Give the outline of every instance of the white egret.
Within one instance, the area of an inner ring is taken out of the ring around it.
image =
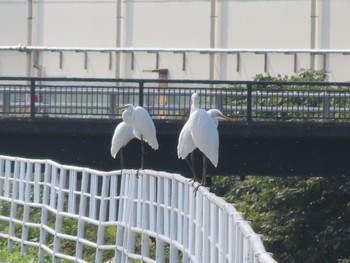
[[[189,121],[187,121],[183,127],[181,131],[179,136],[177,150],[178,158],[186,160],[191,170],[193,177],[194,180],[198,180],[195,174],[194,165],[194,160],[193,151],[197,148],[194,143],[192,139],[192,136],[189,129]],[[199,97],[197,93],[193,93],[191,97],[192,102],[191,106],[191,110],[190,114],[191,114],[196,110],[199,108]],[[187,159],[187,155],[191,154],[191,162]]]
[[[206,185],[207,167],[207,159],[209,159],[216,168],[218,164],[219,148],[219,137],[217,128],[219,120],[223,120],[224,119],[233,121],[232,119],[224,115],[217,109],[213,109],[206,111],[203,109],[198,109],[190,115],[189,122],[189,128],[193,141],[195,145],[203,154],[202,180],[202,185]]]
[[[185,159],[191,168],[194,180],[198,180],[194,170],[193,151],[198,147],[203,154],[203,159],[202,184],[205,185],[206,181],[206,171],[207,163],[206,155],[216,168],[217,167],[218,159],[218,152],[219,144],[217,128],[219,120],[224,120],[224,119],[232,121],[232,119],[224,115],[217,109],[211,109],[207,111],[199,108],[199,96],[195,92],[192,96],[192,100],[191,111],[189,119],[185,124],[180,133],[177,149],[178,157],[180,159]],[[190,154],[192,163],[190,164],[186,157]],[[195,137],[196,143],[194,140],[193,135]]]
[[[120,168],[124,170],[124,160],[123,151],[124,147],[128,144],[128,142],[132,140],[135,136],[133,132],[133,128],[125,123],[126,122],[120,122],[115,129],[112,139],[110,152],[112,157],[115,158],[119,151],[120,163]]]
[[[157,150],[159,146],[156,136],[156,131],[154,123],[146,109],[140,106],[135,107],[131,104],[127,104],[121,107],[117,107],[120,109],[125,109],[122,114],[122,119],[128,126],[132,127],[134,135],[137,139],[141,140],[141,170],[144,166],[144,140],[155,150]]]

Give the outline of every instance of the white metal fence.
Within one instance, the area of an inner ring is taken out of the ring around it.
[[[40,263],[52,259],[52,262],[59,262],[63,259],[79,262],[105,262],[114,258],[116,262],[215,262],[253,262],[268,263],[276,262],[264,248],[260,236],[253,232],[249,224],[234,207],[201,186],[195,194],[191,181],[179,175],[149,170],[128,170],[103,172],[85,168],[62,165],[50,160],[36,160],[5,156],[0,156],[0,238],[8,240],[8,247],[10,251],[19,246],[23,254],[36,247]]]

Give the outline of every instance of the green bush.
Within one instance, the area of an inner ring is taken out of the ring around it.
[[[302,178],[292,177],[288,178],[268,177],[248,177],[243,182],[229,177],[215,177],[213,181],[214,185],[213,190],[219,195],[224,196],[227,201],[235,204],[237,210],[245,213],[246,219],[252,222],[252,226],[255,231],[264,235],[264,243],[268,251],[273,253],[275,259],[279,262],[350,262],[350,179],[346,177],[328,178]]]

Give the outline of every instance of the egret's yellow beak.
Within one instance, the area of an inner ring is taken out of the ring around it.
[[[221,115],[221,119],[222,118],[228,121],[234,121],[234,119],[230,117],[223,115]]]
[[[115,110],[118,111],[119,110],[126,109],[126,108],[125,104],[124,106],[116,106]]]

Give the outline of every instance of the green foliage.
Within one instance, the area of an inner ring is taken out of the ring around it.
[[[0,258],[1,262],[5,262],[10,263],[10,262],[17,263],[34,263],[38,262],[36,257],[32,255],[24,255],[19,252],[11,252],[11,253],[4,249],[5,250],[0,250]]]
[[[251,86],[254,93],[252,102],[253,116],[254,120],[263,120],[306,121],[315,121],[326,118],[329,120],[337,120],[348,121],[350,114],[344,110],[350,106],[350,99],[342,94],[346,91],[349,92],[350,86],[341,86],[331,87],[318,84],[327,81],[327,72],[323,71],[303,70],[298,73],[290,77],[281,75],[273,76],[269,74],[259,74],[254,79],[255,83]],[[248,99],[244,96],[237,96],[226,99],[225,104],[239,109],[241,107],[243,111],[232,112],[232,116],[240,116],[245,117],[245,109],[248,105]],[[235,89],[244,91],[247,89],[240,86],[234,86]],[[324,111],[324,109],[338,109],[335,111]]]
[[[322,82],[327,80],[327,72],[323,70],[310,70],[302,69],[301,71],[292,76],[283,76],[279,74],[276,76],[272,76],[269,74],[263,75],[265,74],[259,74],[254,77],[254,81],[277,81],[304,82]]]
[[[38,248],[29,246],[27,248],[28,252],[24,255],[20,253],[20,246],[18,243],[14,243],[14,249],[10,253],[7,248],[8,243],[6,239],[0,237],[0,261],[13,262],[38,262]],[[78,220],[64,216],[62,223],[62,233],[69,235],[76,236],[78,232]],[[68,255],[74,256],[76,252],[76,242],[71,240],[61,239],[61,252]],[[84,229],[85,239],[95,242],[97,241],[97,233],[98,229],[96,225],[86,223]],[[116,239],[116,226],[108,226],[104,228],[104,238],[105,244],[114,244]],[[95,262],[95,248],[84,246],[84,259],[88,262]],[[40,235],[40,229],[36,228],[29,228],[29,241],[38,242]],[[31,222],[41,222],[41,210],[34,209],[30,214],[30,218]],[[10,204],[9,202],[1,202],[1,213],[9,216]],[[8,233],[9,229],[9,222],[4,221],[0,221],[0,233]],[[56,217],[54,213],[49,213],[47,225],[54,229]],[[114,256],[114,250],[110,250],[103,253],[103,260],[106,261]],[[22,221],[23,213],[23,206],[18,205],[17,208],[16,218]],[[46,243],[50,248],[54,242],[54,236],[47,233]],[[21,238],[22,229],[21,225],[17,224],[15,230],[15,236]],[[53,261],[51,255],[47,254],[44,263]],[[59,261],[62,263],[71,262],[66,260]]]
[[[245,213],[246,219],[252,221],[253,227],[255,231],[264,235],[264,243],[268,251],[274,253],[274,258],[279,262],[350,262],[350,179],[345,177],[329,178],[298,178],[248,177],[243,182],[227,177],[215,177],[213,190],[219,195],[224,196],[227,201],[235,204],[237,210]]]

